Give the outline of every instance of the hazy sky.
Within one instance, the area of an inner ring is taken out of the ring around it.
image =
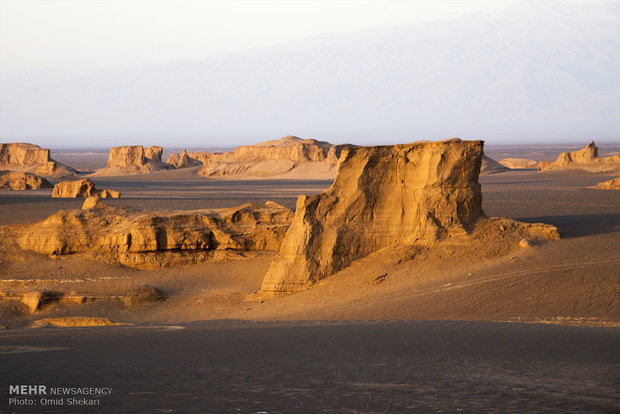
[[[619,141],[620,137],[620,1],[554,0],[401,1],[397,0],[267,1],[127,0],[0,0],[0,142],[31,142],[48,147],[101,147],[133,144],[199,147],[227,147],[293,135],[338,143],[375,144],[455,137],[485,140],[490,143]]]
[[[177,59],[200,59],[210,55],[272,45],[319,34],[351,32],[364,29],[446,19],[467,13],[484,11],[493,12],[515,2],[498,0],[406,1],[395,0],[263,1],[254,0],[238,1],[154,0],[0,0],[0,71],[11,71],[70,66],[73,70],[83,67],[112,67],[122,65],[162,63]]]

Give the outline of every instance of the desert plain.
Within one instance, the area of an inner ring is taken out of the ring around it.
[[[267,286],[265,274],[278,275],[300,262],[270,269],[281,248],[253,248],[188,262],[182,248],[170,248],[184,260],[163,262],[116,262],[84,250],[41,254],[41,244],[22,241],[44,220],[62,210],[83,211],[84,198],[52,198],[53,188],[0,192],[0,326],[0,365],[2,369],[2,412],[245,412],[249,413],[526,412],[618,412],[620,321],[620,190],[591,188],[618,177],[618,170],[594,171],[577,168],[521,168],[474,176],[481,195],[482,220],[453,237],[441,237],[424,227],[415,243],[391,243],[348,261],[337,259],[317,265],[325,275],[299,286],[298,270]],[[73,179],[88,178],[99,188],[121,193],[121,198],[99,199],[112,218],[144,212],[170,218],[171,212],[226,211],[250,203],[260,207],[271,201],[286,209],[313,208],[313,195],[329,191],[336,166],[310,165],[293,174],[270,177],[235,175],[250,168],[237,160],[204,160],[205,167],[195,165],[124,175],[91,172],[106,168],[107,151],[51,150],[53,159],[76,170]],[[95,407],[39,406],[7,406],[9,384],[110,387],[114,390]],[[562,152],[578,151],[583,145],[485,146],[484,153],[489,158],[552,161]],[[523,232],[536,222],[557,230],[558,237],[525,237]],[[597,156],[606,157],[620,154],[620,144],[601,144]],[[289,168],[286,163],[269,163],[263,168]],[[346,149],[347,158],[355,161],[355,149]],[[373,180],[366,188],[380,188],[382,182]],[[267,242],[251,240],[254,246],[272,246]],[[309,196],[304,206],[297,201],[301,194]],[[351,203],[344,211],[363,208]],[[53,185],[64,179],[48,178]]]

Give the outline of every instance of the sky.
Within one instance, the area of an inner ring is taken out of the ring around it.
[[[620,142],[620,1],[556,0],[417,0],[245,1],[149,0],[0,0],[0,142],[32,142],[47,147],[102,147],[131,144],[198,147],[228,147],[293,135],[339,143],[371,145],[453,137],[485,140],[489,143],[539,143]]]
[[[7,72],[69,67],[73,70],[91,67],[109,67],[163,63],[180,59],[201,59],[211,55],[269,46],[321,34],[351,32],[371,28],[443,20],[474,12],[494,12],[515,2],[498,0],[450,1],[357,0],[271,1],[249,0],[242,1],[170,0],[0,0],[0,70]]]

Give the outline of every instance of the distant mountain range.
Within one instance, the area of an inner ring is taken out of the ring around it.
[[[324,35],[276,47],[156,66],[93,70],[78,73],[46,72],[1,75],[0,82],[0,140],[27,140],[49,146],[59,139],[92,147],[94,138],[103,145],[136,143],[169,145],[173,137],[176,145],[232,146],[291,134],[339,143],[393,143],[416,139],[449,137],[480,138],[493,142],[514,141],[619,141],[620,137],[620,3],[570,4],[551,2],[523,2],[495,14],[473,14],[449,21],[370,30],[344,35]]]

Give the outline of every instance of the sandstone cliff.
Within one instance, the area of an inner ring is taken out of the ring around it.
[[[616,155],[600,158],[598,155],[598,148],[592,140],[587,146],[582,149],[577,151],[561,153],[555,161],[539,161],[538,170],[541,171],[556,169],[580,169],[595,172],[603,172],[620,171],[620,155]]]
[[[35,174],[10,171],[0,171],[0,189],[19,190],[50,188],[54,186],[43,178]]]
[[[107,167],[96,171],[92,176],[128,175],[152,173],[152,172],[170,169],[175,167],[161,161],[163,148],[159,146],[154,146],[146,148],[140,145],[134,146],[124,146],[112,148],[109,153]]]
[[[172,154],[168,160],[172,164],[181,166],[193,162],[192,166],[200,162],[203,166],[199,174],[208,177],[227,177],[231,176],[244,177],[312,178],[317,179],[332,179],[335,175],[337,161],[342,150],[351,145],[333,145],[327,142],[310,139],[302,139],[291,135],[280,139],[262,142],[254,145],[237,147],[234,151],[219,153],[200,152],[177,154]]]
[[[402,145],[370,147],[352,147],[343,151],[338,164],[338,173],[332,186],[322,194],[298,197],[295,217],[278,254],[274,259],[262,285],[262,292],[288,292],[302,289],[346,267],[356,260],[385,248],[408,246],[430,246],[446,238],[467,238],[477,222],[483,218],[481,190],[478,180],[483,154],[483,141],[464,141],[454,139],[440,142],[420,142]],[[553,226],[521,224],[507,220],[516,231],[523,232],[524,236],[558,237],[557,230]]]
[[[0,145],[0,169],[7,170],[33,173],[48,178],[67,178],[76,176],[76,170],[72,168],[57,162],[50,158],[50,149],[43,149],[36,145],[25,143],[6,143]]]
[[[262,289],[266,291],[289,291],[302,288],[347,266],[353,261],[389,245],[421,243],[432,244],[449,231],[465,231],[476,223],[482,213],[480,185],[478,181],[482,157],[482,141],[465,142],[456,139],[442,142],[423,142],[404,145],[348,148],[343,151],[338,166],[338,174],[332,186],[322,194],[299,197],[295,216],[279,254],[274,260],[265,278]]]
[[[88,198],[83,210],[61,210],[43,221],[27,226],[18,239],[19,245],[24,249],[50,255],[61,255],[81,253],[110,262],[133,267],[153,269],[162,267],[185,265],[205,261],[239,256],[249,251],[277,251],[292,219],[292,211],[275,203],[269,202],[261,206],[248,204],[235,208],[212,210],[182,211],[166,213],[144,212],[110,207],[95,198]]]
[[[101,198],[120,198],[120,192],[111,190],[97,190],[94,183],[88,179],[78,179],[80,180],[68,181],[62,181],[55,185],[52,195],[53,198],[87,198],[95,195]]]
[[[538,168],[538,161],[534,160],[519,158],[506,158],[499,161],[499,163],[508,168],[513,169],[534,169]]]

